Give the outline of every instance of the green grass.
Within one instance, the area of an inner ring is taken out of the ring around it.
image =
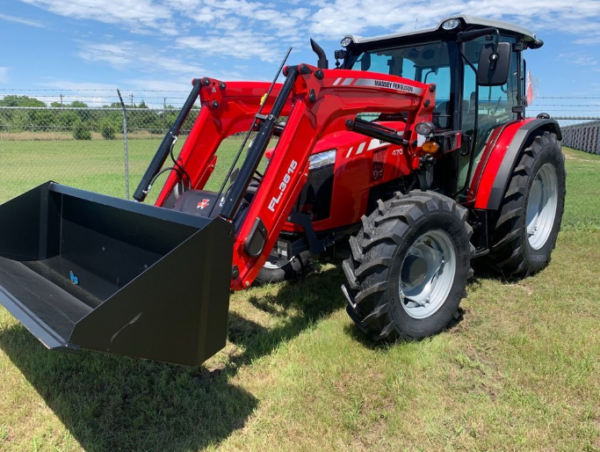
[[[66,185],[122,198],[126,196],[124,153],[124,146],[121,140],[104,141],[106,140],[82,141],[68,140],[70,141],[0,141],[0,174],[2,181],[0,188],[0,204],[38,185],[50,180]],[[128,149],[129,155],[130,189],[132,195],[160,143],[160,139],[129,140]],[[224,141],[217,154],[218,158],[216,168],[207,186],[210,190],[218,190],[242,142],[241,138],[232,138]],[[169,173],[165,173],[157,179],[148,201],[154,201]],[[183,141],[176,145],[175,154],[182,148]],[[169,158],[165,166],[171,166]]]
[[[600,158],[568,150],[568,194],[564,225],[550,266],[534,277],[509,282],[495,276],[479,275],[470,283],[462,320],[451,329],[429,340],[376,347],[364,339],[344,312],[345,302],[339,288],[344,278],[340,269],[323,264],[318,271],[297,282],[255,288],[233,294],[229,338],[227,348],[199,369],[191,369],[87,352],[75,355],[48,352],[4,310],[0,309],[0,450],[13,451],[193,451],[204,450],[237,451],[421,450],[426,451],[459,450],[596,451],[600,448],[600,244]]]

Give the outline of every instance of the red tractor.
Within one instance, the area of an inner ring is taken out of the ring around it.
[[[89,349],[196,366],[221,349],[226,341],[230,290],[243,290],[256,281],[278,281],[302,272],[314,255],[347,253],[341,265],[348,283],[341,288],[348,302],[348,313],[361,330],[377,339],[422,338],[442,331],[457,313],[475,258],[483,258],[507,275],[528,276],[548,264],[559,232],[565,199],[565,172],[559,124],[546,115],[525,119],[525,50],[540,48],[544,43],[526,29],[501,22],[460,16],[443,20],[437,28],[369,39],[345,37],[332,70],[320,46],[312,42],[319,64],[284,67],[285,83],[225,82],[209,78],[195,79],[188,100],[154,157],[131,202],[79,190],[49,182],[0,206],[0,302],[50,349]],[[204,189],[217,163],[217,149],[224,138],[249,131],[219,192]],[[182,125],[198,96],[203,107],[177,159],[172,149]],[[155,181],[165,171],[170,173],[154,206],[142,204]],[[265,155],[269,162],[261,173],[260,165]],[[278,137],[274,148],[267,150],[273,137]],[[173,164],[163,169],[169,156]]]

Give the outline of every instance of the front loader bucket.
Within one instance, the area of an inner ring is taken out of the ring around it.
[[[220,218],[208,219],[83,191],[48,182],[0,206],[0,302],[35,336],[48,348],[67,350],[88,349],[185,365],[198,365],[223,348],[226,341],[233,244],[233,225]]]

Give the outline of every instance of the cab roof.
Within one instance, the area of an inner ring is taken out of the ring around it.
[[[532,43],[531,48],[541,47],[543,42],[537,39],[536,34],[527,29],[507,22],[484,18],[466,15],[458,15],[443,19],[436,27],[408,32],[367,38],[351,35],[345,36],[351,38],[353,43],[357,45],[407,38],[411,40],[418,40],[421,34],[425,38],[432,34],[449,33],[460,31],[465,29],[493,27],[513,35],[517,35],[521,37],[523,41]],[[457,19],[461,21],[461,25],[454,29],[450,30],[446,30],[442,28],[442,24],[452,19]]]

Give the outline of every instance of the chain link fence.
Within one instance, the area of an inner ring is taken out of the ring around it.
[[[118,197],[127,198],[137,185],[165,134],[179,113],[179,109],[130,108],[30,107],[0,107],[0,204],[48,180],[52,180],[74,187]],[[196,108],[190,112],[181,132],[181,138],[178,142],[175,151],[177,155],[200,111]]]
[[[123,93],[124,102],[115,92],[83,92],[67,95],[50,90],[32,95],[0,93],[0,204],[48,180],[54,180],[66,185],[127,199],[136,187],[165,134],[179,113],[180,108],[170,106],[169,101],[181,106],[185,97],[183,92],[171,93],[169,98],[164,92]],[[582,103],[582,100],[570,99],[570,106],[561,98],[547,98],[546,103],[536,105],[537,110],[548,112],[563,125],[563,145],[600,155],[600,104]],[[177,156],[198,115],[200,106],[195,105],[184,124],[174,152]],[[228,146],[232,148],[220,160],[220,165],[228,166],[240,143],[232,140]],[[148,201],[152,202],[157,193],[153,193]],[[139,104],[134,103],[133,98],[142,99]],[[532,116],[537,111],[530,108]],[[160,179],[154,186],[160,186]]]

